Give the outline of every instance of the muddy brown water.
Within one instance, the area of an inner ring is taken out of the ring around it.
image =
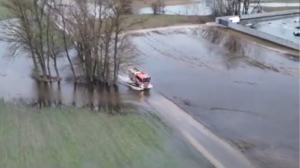
[[[43,98],[51,99],[54,105],[58,102],[70,105],[75,104],[79,106],[89,105],[91,101],[96,102],[104,102],[115,100],[143,104],[143,100],[153,98],[155,94],[162,94],[175,103],[219,136],[231,143],[247,155],[257,167],[269,168],[297,167],[299,155],[299,64],[299,58],[283,55],[246,42],[240,38],[236,38],[211,29],[207,31],[191,29],[182,29],[180,30],[155,32],[133,36],[133,41],[137,47],[137,51],[143,60],[141,66],[151,74],[154,87],[153,91],[145,95],[140,92],[133,91],[124,86],[120,86],[120,92],[114,95],[110,95],[109,99],[102,93],[94,90],[92,95],[84,88],[77,88],[75,93],[73,84],[63,81],[60,89],[55,85],[48,87],[38,86],[29,76],[31,69],[31,60],[21,56],[14,59],[9,59],[5,57],[6,44],[1,43],[0,53],[1,57],[0,64],[0,97],[10,101],[21,99],[25,102],[36,103]],[[62,77],[68,76],[69,70],[65,68],[67,61],[61,59],[59,67],[64,71]]]

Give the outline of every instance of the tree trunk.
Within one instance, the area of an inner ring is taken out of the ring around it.
[[[118,79],[117,73],[118,71],[117,67],[118,68],[117,54],[118,50],[118,34],[119,32],[117,32],[115,33],[114,44],[114,68],[113,73],[114,77],[113,81],[115,85],[116,84]],[[118,31],[119,27],[118,29],[118,24],[116,29],[118,30],[116,31]]]
[[[67,57],[68,61],[70,65],[72,73],[74,80],[76,79],[76,76],[73,64],[68,51],[68,47],[66,37],[65,31],[66,27],[65,18],[62,16],[63,28],[65,30],[62,32],[63,36],[64,47]],[[61,14],[63,15],[65,13]]]

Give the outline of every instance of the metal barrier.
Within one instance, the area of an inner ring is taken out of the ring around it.
[[[294,10],[290,10],[280,11],[271,12],[259,13],[254,14],[242,15],[240,16],[241,20],[247,20],[263,18],[270,17],[284,16],[291,15],[298,15],[300,14],[300,10],[298,9]]]
[[[299,44],[297,44],[291,41],[278,37],[253,29],[250,28],[245,26],[233,23],[228,22],[228,27],[235,30],[248,34],[249,34],[256,37],[270,41],[287,47],[297,50],[299,50]]]
[[[226,16],[224,17],[217,17],[216,20],[217,23],[235,30],[263,39],[282,45],[296,50],[299,50],[300,47],[299,44],[293,42],[279,37],[275,36],[244,26],[240,24],[233,23],[229,21],[229,17],[230,18],[235,16]],[[273,12],[263,13],[244,15],[243,14],[240,18],[240,22],[246,21],[249,20],[268,18],[276,17],[280,17],[298,15],[300,14],[300,9],[295,9],[297,10],[290,10]]]

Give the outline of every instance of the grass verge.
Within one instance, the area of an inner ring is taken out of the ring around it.
[[[166,144],[168,137],[166,128],[156,119],[150,115],[131,114],[119,116],[111,116],[104,113],[93,113],[79,109],[72,108],[50,109],[35,109],[17,106],[5,103],[0,100],[0,167],[3,168],[37,168],[70,167],[75,168],[94,167],[117,168],[123,167],[138,168],[156,168],[160,167],[167,168],[182,168],[180,157],[175,156],[175,152],[168,149]]]
[[[136,15],[126,16],[126,18],[124,22],[122,22],[122,27],[126,27],[128,31],[129,30],[135,30],[148,28],[152,28],[169,26],[187,24],[202,24],[208,22],[213,22],[215,21],[213,17],[209,16],[196,16],[190,15],[192,16],[182,15],[159,15],[146,14],[142,15]],[[128,25],[132,25],[133,26],[128,26]],[[134,24],[137,23],[139,24]]]
[[[291,10],[298,9],[300,8],[296,6],[294,7],[262,7],[262,10],[266,12],[273,12],[287,10]]]
[[[4,6],[3,8],[2,3],[7,2],[7,0],[0,0],[0,20],[1,20],[5,19],[10,18],[9,15],[10,14],[9,10],[7,10]]]

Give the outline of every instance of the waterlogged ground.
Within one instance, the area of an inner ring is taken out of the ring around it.
[[[12,60],[6,58],[5,50],[6,44],[2,43],[0,67],[0,96],[9,101],[16,100],[33,104],[60,104],[82,106],[90,106],[92,101],[97,105],[112,101],[122,101],[126,103],[134,103],[146,107],[157,99],[161,94],[174,102],[199,121],[219,136],[225,139],[238,149],[246,154],[255,165],[260,168],[282,168],[287,167],[291,168],[298,167],[299,149],[299,57],[285,55],[262,48],[237,36],[231,36],[218,29],[210,27],[206,29],[181,29],[165,31],[154,31],[150,33],[141,33],[132,35],[133,41],[136,45],[136,51],[140,55],[142,62],[141,66],[152,75],[154,89],[147,93],[135,92],[125,87],[120,86],[119,93],[108,96],[106,92],[93,91],[92,94],[82,87],[77,87],[75,93],[73,87],[70,83],[63,81],[59,90],[55,84],[51,87],[39,86],[29,78],[31,63],[29,59],[21,56]],[[68,76],[69,71],[66,67],[67,61],[61,60],[59,66],[64,72],[62,77]],[[185,144],[181,147],[180,157],[186,152],[194,153],[192,149]],[[202,164],[207,165],[207,161],[194,159],[200,161],[194,164]],[[186,158],[200,157],[199,154],[191,154]],[[193,167],[194,161],[184,166]],[[183,163],[188,163],[189,159],[184,159]]]
[[[184,143],[179,135],[171,129],[166,126],[157,118],[149,113],[143,115],[135,113],[124,115],[116,115],[112,116],[104,113],[95,113],[73,108],[49,109],[43,109],[41,110],[16,106],[0,101],[0,166],[3,168],[12,168],[29,167],[36,168],[43,167],[47,168],[58,167],[71,167],[78,168],[87,167],[91,168],[95,167],[124,168],[141,168],[139,167],[152,168],[162,167],[169,168],[180,168],[184,167],[199,168],[214,168],[203,157],[195,152],[191,147]]]
[[[293,57],[270,51],[242,39],[224,35],[225,34],[208,27],[210,31],[190,30],[164,31],[135,35],[134,40],[141,55],[145,58],[143,66],[152,76],[154,88],[181,107],[196,119],[245,153],[254,162],[255,166],[263,168],[298,168],[299,147],[299,57]]]
[[[89,106],[91,101],[99,102],[104,104],[111,99],[118,101],[120,100],[124,100],[124,103],[132,101],[139,101],[138,93],[132,92],[128,92],[127,88],[121,86],[119,89],[120,93],[116,93],[110,94],[109,93],[110,97],[104,96],[102,95],[108,95],[105,90],[101,92],[96,90],[91,91],[84,87],[80,86],[74,87],[72,83],[65,79],[71,75],[69,65],[66,59],[59,59],[58,67],[59,67],[61,77],[64,79],[60,85],[60,87],[55,83],[51,85],[47,85],[39,84],[32,80],[30,76],[33,65],[31,59],[25,55],[20,55],[16,57],[9,57],[8,51],[9,45],[0,41],[1,46],[0,51],[1,58],[0,65],[0,97],[7,101],[15,101],[28,104],[46,106],[54,106],[58,104],[69,105],[74,105],[80,107],[85,106]],[[54,72],[53,68],[52,70],[53,74]]]
[[[95,89],[91,91],[82,86],[73,87],[71,83],[64,79],[59,88],[56,83],[51,85],[38,84],[30,79],[32,64],[30,59],[24,55],[20,55],[14,58],[9,58],[7,52],[9,44],[1,43],[0,80],[0,97],[13,104],[5,104],[0,99],[0,149],[0,167],[18,168],[25,165],[29,167],[96,167],[100,165],[104,167],[144,168],[169,167],[187,167],[196,168],[200,166],[204,168],[214,168],[201,153],[192,147],[177,131],[168,127],[145,107],[144,99],[152,93],[143,93],[130,90],[126,87],[121,85],[118,92]],[[66,60],[60,59],[59,66],[62,78],[65,79],[71,74]],[[118,105],[127,106],[118,112],[107,110],[107,105]],[[69,108],[71,106],[81,107],[77,109]],[[46,107],[41,110],[35,107]],[[21,106],[12,106],[16,104]]]

